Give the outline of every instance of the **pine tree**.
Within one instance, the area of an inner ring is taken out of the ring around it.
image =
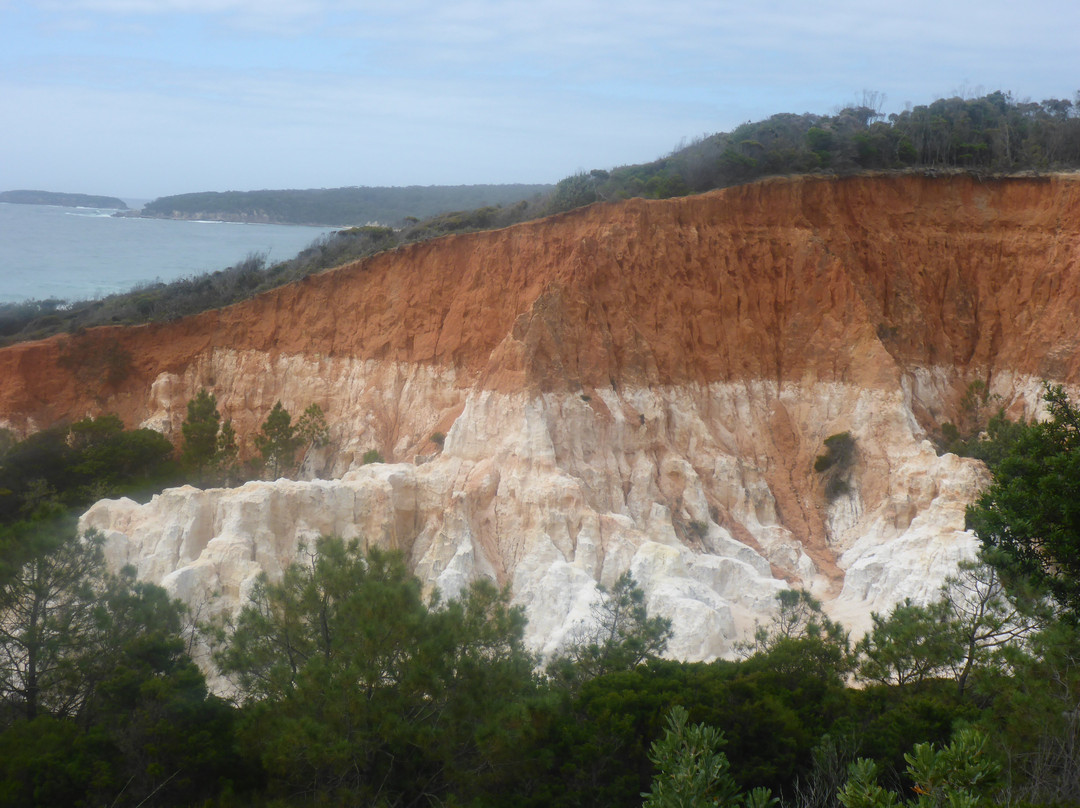
[[[297,449],[301,446],[302,438],[297,435],[296,427],[292,425],[290,415],[278,400],[275,404],[271,412],[261,427],[260,434],[255,436],[255,444],[262,457],[271,477],[276,478],[285,472],[291,469]]]
[[[235,463],[238,452],[236,434],[229,419],[222,424],[215,395],[202,388],[193,400],[188,401],[187,416],[182,426],[183,443],[181,462],[199,484],[230,482],[235,472]]]
[[[220,417],[216,403],[216,397],[205,389],[200,389],[196,396],[187,402],[187,417],[182,425],[183,443],[180,462],[202,482],[209,468],[213,466],[216,455]]]

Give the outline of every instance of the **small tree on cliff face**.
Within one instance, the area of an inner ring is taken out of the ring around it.
[[[297,435],[297,429],[292,424],[290,415],[278,400],[261,428],[260,434],[256,435],[254,441],[272,478],[276,478],[292,467],[297,449],[301,446],[303,438]]]
[[[313,403],[304,410],[296,425],[296,435],[305,450],[304,460],[312,448],[321,448],[329,443],[329,428],[322,409],[317,403]]]
[[[227,486],[233,484],[238,472],[237,460],[239,449],[236,433],[230,420],[225,420],[217,437],[217,446],[216,463],[220,481]]]
[[[216,404],[216,396],[202,388],[187,405],[187,416],[182,426],[183,440],[181,455],[182,464],[201,483],[218,482],[229,475],[237,454],[236,435],[229,420],[220,426],[220,416]]]

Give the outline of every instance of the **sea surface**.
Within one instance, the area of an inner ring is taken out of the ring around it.
[[[130,218],[114,217],[112,210],[0,203],[0,303],[55,298],[69,301],[98,298],[159,280],[165,282],[233,266],[253,253],[265,254],[270,263],[287,260],[333,229],[312,227]]]

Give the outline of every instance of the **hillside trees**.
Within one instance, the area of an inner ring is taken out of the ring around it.
[[[302,467],[311,455],[312,450],[322,448],[328,444],[330,438],[329,427],[322,409],[317,403],[312,403],[303,412],[297,423],[296,434],[299,439],[304,450],[304,458],[301,462]]]
[[[161,434],[149,429],[126,430],[118,416],[107,414],[43,430],[10,445],[0,455],[0,523],[29,518],[41,504],[50,502],[74,509],[83,508],[106,496],[141,496],[158,490],[177,479],[172,444]]]
[[[858,674],[862,679],[897,685],[917,685],[929,679],[937,678],[959,662],[962,651],[955,627],[949,623],[950,608],[948,603],[940,600],[928,605],[918,605],[907,599],[895,606],[887,616],[872,614],[872,629],[860,642],[857,649],[860,655]]]
[[[201,388],[197,395],[187,403],[187,417],[181,426],[182,434],[181,463],[199,484],[218,482],[227,482],[234,472],[238,449],[235,431],[229,419],[222,424],[215,395]]]
[[[407,572],[401,556],[373,549],[364,554],[356,543],[323,536],[304,562],[289,566],[279,584],[262,580],[217,658],[222,669],[233,675],[248,705],[245,736],[272,777],[273,790],[288,794],[325,794],[332,799],[398,806],[444,800],[451,794],[465,795],[480,787],[501,756],[511,752],[520,700],[531,687],[532,661],[522,647],[523,614],[507,604],[508,595],[485,582],[476,583],[459,598],[444,605],[423,599],[419,582]]]
[[[1060,608],[1074,619],[1080,619],[1080,412],[1069,400],[1061,386],[1045,385],[1044,398],[1049,416],[1047,422],[1026,424],[1014,435],[1006,453],[996,465],[992,482],[967,512],[967,524],[993,556],[1006,578],[1025,578],[1045,588]]]
[[[754,643],[745,649],[759,652],[768,651],[784,640],[809,638],[822,640],[847,650],[849,636],[843,627],[825,615],[820,601],[805,589],[782,589],[776,595],[776,611],[769,625],[755,627]]]
[[[1045,609],[1035,594],[1017,586],[1008,594],[995,567],[983,560],[961,563],[958,574],[947,579],[937,600],[924,605],[907,599],[895,605],[887,615],[872,614],[872,628],[856,646],[859,657],[857,676],[863,680],[916,688],[925,682],[951,679],[956,682],[958,695],[963,697],[974,675],[986,673],[993,677],[1010,667],[1007,657],[1022,652],[1028,642],[1047,621]]]
[[[83,687],[82,669],[94,662],[94,642],[96,593],[92,583],[103,564],[100,536],[90,535],[82,542],[69,533],[64,537],[46,536],[25,561],[12,570],[0,590],[0,606],[3,610],[0,626],[0,697],[11,714],[30,720],[45,712],[62,717],[74,716],[88,697]]]
[[[180,607],[158,587],[136,581],[130,569],[113,576],[105,570],[100,535],[77,536],[71,521],[59,520],[47,531],[44,522],[5,530],[4,557],[14,559],[0,586],[0,805],[141,804],[168,782],[170,790],[153,804],[180,804],[212,794],[235,758],[229,750],[231,719],[226,705],[208,696],[202,675],[185,654]],[[13,544],[21,545],[22,555],[10,554]]]
[[[989,753],[987,738],[972,727],[957,732],[949,744],[938,750],[930,743],[916,744],[911,752],[904,755],[909,780],[914,784],[915,799],[906,802],[896,793],[883,788],[876,783],[876,768],[872,760],[861,759],[851,766],[851,776],[839,793],[838,798],[843,808],[888,808],[908,804],[921,808],[972,808],[990,803],[990,798],[998,784],[1001,766]]]
[[[682,706],[677,705],[669,710],[665,734],[651,745],[649,757],[658,770],[643,803],[643,808],[695,808],[699,806],[714,806],[718,808],[733,808],[743,803],[745,799],[730,772],[730,764],[722,749],[726,742],[721,732],[705,724],[688,724],[689,713]],[[753,808],[766,808],[775,802],[767,790],[756,791],[747,805]]]
[[[291,469],[297,452],[303,440],[297,433],[297,429],[292,423],[291,416],[279,400],[275,404],[254,439],[255,446],[260,453],[271,478],[276,478]]]
[[[548,667],[549,674],[566,682],[581,682],[613,671],[630,670],[650,658],[655,658],[662,653],[671,635],[671,621],[657,616],[649,616],[645,604],[644,592],[639,588],[630,572],[624,572],[610,589],[599,586],[597,599],[591,607],[592,623],[580,627],[577,638],[562,655],[551,662]]]

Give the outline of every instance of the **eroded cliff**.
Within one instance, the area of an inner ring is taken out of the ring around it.
[[[629,567],[647,591],[650,607],[676,620],[672,653],[691,659],[720,655],[767,613],[776,589],[791,582],[812,588],[835,614],[857,627],[901,596],[925,598],[975,545],[963,529],[963,509],[985,479],[979,463],[936,454],[926,437],[942,421],[957,420],[960,395],[977,378],[1015,414],[1033,414],[1041,378],[1076,384],[1080,354],[1075,318],[1080,306],[1080,181],[1065,177],[989,181],[903,177],[775,180],[686,199],[601,205],[500,231],[445,238],[373,257],[222,310],[168,324],[100,330],[0,351],[0,422],[22,432],[91,413],[110,412],[177,437],[186,402],[201,386],[212,390],[242,436],[252,434],[278,398],[293,412],[318,402],[331,421],[331,446],[307,465],[327,480],[252,483],[235,490],[175,489],[146,504],[99,502],[83,520],[109,534],[111,556],[209,609],[232,609],[260,568],[273,572],[296,557],[297,543],[329,531],[404,549],[421,578],[451,594],[468,578],[485,574],[510,585],[528,607],[532,645],[550,652],[587,613],[597,580],[608,584]],[[813,465],[827,436],[845,431],[856,439],[848,492],[829,501]],[[360,467],[359,457],[377,447],[389,464]],[[435,431],[447,434],[441,450],[429,440]]]

